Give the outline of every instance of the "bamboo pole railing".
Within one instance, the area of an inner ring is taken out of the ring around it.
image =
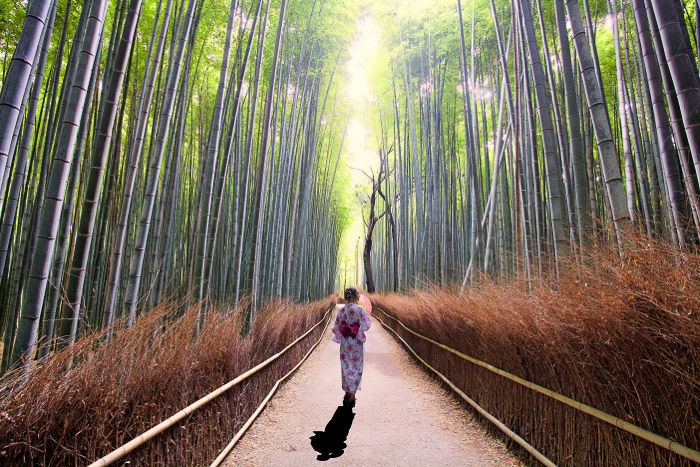
[[[647,430],[643,428],[583,403],[575,400],[557,392],[527,380],[449,347],[417,332],[409,328],[398,319],[379,307],[373,308],[395,321],[408,332],[472,363],[526,387],[565,404],[575,409],[599,419],[627,432],[693,461],[700,462],[700,452],[682,444]]]
[[[323,338],[330,322],[329,318],[319,338],[307,352],[294,368],[277,381],[266,397],[251,416],[212,463],[209,467],[218,467],[228,455],[233,448],[254,422],[280,386],[282,382],[292,375],[304,362],[318,345]]]
[[[322,319],[302,335],[279,352],[273,355],[263,362],[248,370],[234,379],[225,384],[163,421],[154,426],[147,431],[137,436],[130,441],[114,450],[110,453],[94,462],[88,467],[100,467],[109,465],[126,455],[176,424],[183,419],[261,370],[277,359],[307,336],[323,322],[334,308],[332,307],[323,315]]]
[[[387,329],[392,332],[419,361],[434,373],[449,386],[478,412],[495,425],[509,437],[517,443],[544,465],[548,467],[556,467],[556,464],[549,459],[507,426],[479,405],[444,375],[421,358],[400,335],[375,314],[374,317]],[[387,317],[389,315],[380,309]],[[375,307],[376,311],[379,308]]]

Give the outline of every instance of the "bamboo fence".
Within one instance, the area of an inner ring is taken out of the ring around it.
[[[397,318],[391,315],[384,310],[375,306],[374,310],[380,311],[383,315],[395,321],[408,332],[461,358],[530,389],[563,403],[581,412],[585,413],[625,431],[695,462],[700,462],[700,452],[677,442],[652,432],[595,408],[547,388],[519,377],[513,374],[451,348],[411,329],[404,324]],[[415,356],[439,375],[445,382],[456,390],[464,397],[466,397],[440,374],[421,359],[413,352]],[[399,337],[404,344],[410,349],[404,340]],[[398,336],[393,329],[389,328]]]
[[[282,382],[292,375],[300,367],[322,340],[330,322],[329,318],[319,338],[311,347],[297,365],[281,378],[277,381],[266,397],[261,403],[256,410],[217,457],[209,467],[218,467],[223,461],[250,427],[279,388]]]
[[[186,407],[167,419],[154,426],[145,432],[137,436],[127,443],[117,448],[110,453],[94,462],[88,467],[100,467],[110,465],[134,450],[178,423],[178,422],[236,386],[264,368],[280,357],[299,342],[307,336],[315,329],[326,320],[333,308],[330,308],[318,322],[306,332],[279,352],[273,355],[266,360],[247,371]],[[274,386],[277,387],[280,381]]]
[[[548,467],[554,467],[557,465],[554,463],[516,433],[514,432],[503,423],[484,409],[468,396],[443,374],[430,365],[417,354],[408,344],[405,340],[398,335],[395,331],[376,315],[375,316],[382,325],[393,333],[417,359],[433,372],[476,410],[495,425],[509,437],[531,454],[544,465]],[[390,316],[385,313],[386,316]]]

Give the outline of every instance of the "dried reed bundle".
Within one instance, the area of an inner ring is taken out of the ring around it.
[[[0,463],[6,465],[51,465],[86,464],[102,456],[283,348],[316,323],[332,303],[330,299],[307,304],[295,304],[280,301],[267,303],[260,312],[248,335],[241,338],[241,313],[210,313],[196,336],[197,307],[193,307],[180,314],[182,303],[165,303],[143,315],[132,328],[114,332],[112,342],[99,346],[104,335],[98,334],[81,339],[76,345],[49,357],[34,367],[26,384],[22,385],[18,374],[8,377],[0,389]],[[321,326],[269,366],[131,454],[125,459],[136,465],[201,465],[211,461],[255,409],[275,381],[292,368],[319,336]]]
[[[558,280],[553,278],[533,288],[517,281],[505,284],[484,281],[461,294],[455,289],[433,288],[406,296],[371,297],[376,304],[401,319],[408,327],[464,353],[698,450],[700,446],[700,255],[682,252],[662,244],[638,241],[622,263],[614,252],[602,251],[590,254],[585,266],[570,265]],[[390,321],[386,321],[426,360],[458,385],[463,391],[559,465],[688,465],[692,462],[470,363],[415,336]]]

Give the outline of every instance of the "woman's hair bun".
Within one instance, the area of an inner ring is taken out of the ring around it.
[[[353,301],[359,297],[358,290],[352,287],[350,287],[345,289],[344,293],[344,297],[346,300]]]

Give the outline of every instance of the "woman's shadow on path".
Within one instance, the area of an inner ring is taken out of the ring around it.
[[[332,458],[336,458],[341,456],[347,446],[345,442],[353,422],[355,415],[352,411],[351,407],[347,405],[342,405],[337,407],[331,419],[326,426],[324,431],[314,431],[314,435],[310,438],[313,449],[319,453],[317,460],[322,461],[326,461]]]

